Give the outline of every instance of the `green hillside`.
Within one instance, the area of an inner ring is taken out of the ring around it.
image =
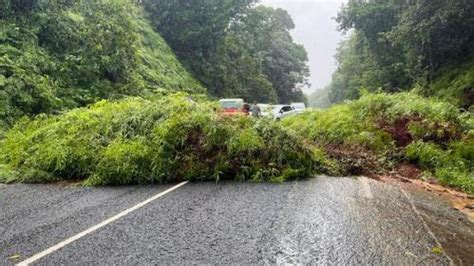
[[[424,171],[424,178],[435,177],[442,184],[458,188],[471,193],[474,191],[474,117],[471,112],[461,112],[455,105],[434,97],[424,97],[412,92],[396,93],[392,94],[382,93],[373,94],[365,92],[360,99],[332,106],[328,109],[309,111],[299,116],[294,116],[282,122],[287,128],[296,130],[299,135],[311,141],[322,149],[329,159],[335,160],[341,175],[370,175],[390,172],[401,164],[411,164]]]
[[[474,47],[474,0],[410,1],[388,0],[386,1],[348,1],[341,9],[337,18],[340,30],[348,33],[347,39],[341,43],[336,54],[337,66],[330,85],[330,98],[333,103],[359,98],[361,90],[392,92],[409,91],[415,88],[425,96],[434,96],[448,100],[465,109],[469,108],[474,101],[473,65]]]
[[[144,12],[129,0],[105,1],[37,1],[18,4],[14,1],[1,0],[0,21],[0,127],[9,127],[19,118],[25,115],[29,116],[44,113],[57,113],[63,110],[86,105],[102,99],[120,98],[126,95],[140,95],[158,88],[169,90],[202,91],[201,85],[192,78],[181,65],[165,42],[151,27]]]
[[[423,90],[424,94],[436,96],[447,100],[463,108],[467,109],[472,108],[474,101],[474,60],[462,65],[448,67],[443,72],[430,86],[426,86],[427,88]]]

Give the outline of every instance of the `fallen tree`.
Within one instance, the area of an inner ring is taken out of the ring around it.
[[[256,120],[240,117],[221,117],[214,111],[216,103],[206,100],[205,96],[191,96],[185,93],[165,93],[143,98],[129,98],[117,101],[101,101],[86,108],[75,109],[58,116],[41,115],[33,119],[24,119],[18,122],[6,135],[5,139],[0,143],[1,161],[15,173],[3,179],[7,182],[47,182],[63,180],[84,180],[87,185],[116,185],[146,183],[159,183],[186,180],[219,180],[223,179],[279,182],[291,179],[307,178],[316,171],[324,171],[326,162],[323,154],[312,145],[307,145],[302,138],[278,124],[268,120]]]

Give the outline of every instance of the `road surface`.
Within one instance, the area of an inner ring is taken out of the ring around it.
[[[473,264],[474,227],[445,202],[421,193],[406,192],[398,187],[363,178],[335,178],[319,177],[310,180],[280,184],[263,184],[224,182],[220,183],[188,183],[153,200],[149,199],[177,185],[88,188],[53,185],[0,185],[0,264],[12,265],[41,254],[31,265],[82,264],[255,264],[259,263],[326,264]],[[145,204],[69,243],[57,245],[147,200]],[[440,244],[445,252],[441,254],[434,252]],[[46,251],[56,246],[55,251]]]

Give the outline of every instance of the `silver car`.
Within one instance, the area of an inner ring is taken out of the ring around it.
[[[297,112],[294,107],[293,107],[290,105],[276,105],[272,111],[273,115],[273,118],[278,121],[279,120],[280,120],[283,118],[297,114]]]

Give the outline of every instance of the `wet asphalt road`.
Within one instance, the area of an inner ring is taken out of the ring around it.
[[[474,232],[470,223],[465,223],[459,213],[451,212],[445,202],[422,195],[408,193],[411,200],[397,187],[367,179],[337,178],[320,177],[306,181],[280,184],[226,183],[190,183],[168,194],[76,241],[34,262],[38,265],[79,264],[255,264],[293,263],[298,264],[451,264],[469,264],[474,246]],[[71,188],[54,185],[16,185],[0,185],[0,264],[13,264],[19,262],[103,221],[112,216],[169,188],[174,185],[97,188]],[[460,223],[457,233],[463,238],[453,238],[452,233],[443,229],[443,222],[450,219]],[[448,254],[435,255],[431,249],[441,243]],[[447,246],[455,239],[463,241],[459,246]],[[412,201],[418,206],[413,209]]]

